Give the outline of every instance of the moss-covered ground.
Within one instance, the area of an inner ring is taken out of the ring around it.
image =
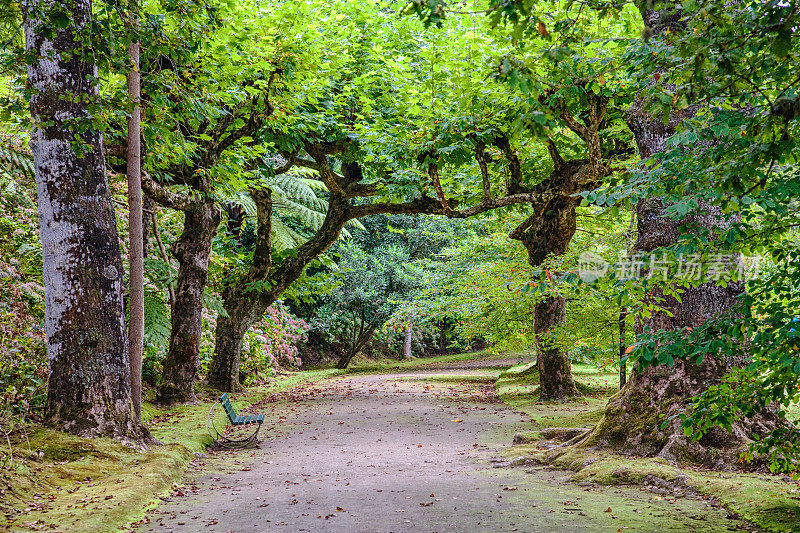
[[[601,419],[607,399],[617,390],[617,374],[603,373],[588,365],[573,365],[573,374],[584,397],[565,402],[542,402],[537,400],[538,375],[532,365],[518,365],[501,374],[495,385],[499,397],[505,402],[528,415],[532,421],[532,429],[523,436],[530,442],[510,448],[504,453],[508,459],[525,460],[531,463],[542,462],[552,467],[572,471],[571,481],[604,485],[644,485],[662,493],[664,498],[673,499],[693,494],[716,502],[726,508],[732,517],[739,517],[766,531],[800,531],[800,484],[784,476],[761,473],[719,472],[682,465],[673,465],[660,458],[636,458],[617,455],[603,450],[567,449],[566,453],[550,451],[538,440],[543,429],[550,427],[588,428]]]
[[[198,403],[171,407],[160,407],[146,401],[143,407],[143,419],[154,436],[165,444],[151,446],[145,451],[130,448],[110,439],[84,439],[35,425],[20,426],[10,437],[14,458],[11,462],[7,450],[0,453],[0,461],[6,466],[0,470],[0,510],[3,514],[0,530],[19,531],[53,530],[64,531],[114,531],[139,518],[176,484],[192,461],[212,443],[206,424],[207,414],[217,395],[214,391],[199,388]],[[268,395],[300,384],[331,377],[341,372],[336,370],[313,370],[280,375],[269,385],[253,388],[233,395],[236,408],[243,411]]]

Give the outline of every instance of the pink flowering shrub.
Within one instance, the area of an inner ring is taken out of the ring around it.
[[[240,372],[244,382],[248,384],[262,380],[274,374],[275,370],[279,368],[298,368],[302,362],[299,356],[299,345],[307,340],[307,333],[310,327],[306,322],[292,315],[281,302],[277,302],[267,310],[263,319],[255,324],[247,333],[243,342]]]
[[[46,400],[47,362],[44,332],[42,326],[44,315],[44,288],[41,281],[41,247],[39,243],[37,210],[28,191],[35,190],[32,178],[19,177],[0,182],[0,423],[8,414],[24,418],[43,407]],[[20,149],[22,141],[0,136],[0,141]]]

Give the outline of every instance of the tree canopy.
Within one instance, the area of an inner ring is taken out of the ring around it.
[[[797,473],[800,433],[792,409],[800,400],[798,325],[800,270],[798,147],[800,104],[796,1],[532,0],[450,2],[445,0],[363,2],[182,0],[30,2],[3,1],[0,23],[0,190],[5,213],[0,221],[1,267],[33,286],[28,297],[16,287],[0,286],[31,317],[45,317],[34,371],[24,370],[28,345],[4,352],[3,388],[32,387],[30,406],[10,399],[17,410],[40,410],[61,428],[90,435],[109,434],[143,443],[147,432],[128,414],[131,392],[125,316],[130,293],[122,261],[137,244],[125,236],[129,120],[135,103],[125,79],[133,66],[128,46],[140,42],[144,253],[145,380],[162,403],[191,402],[199,380],[220,391],[237,391],[280,366],[296,366],[305,353],[324,353],[337,343],[346,347],[337,364],[345,368],[378,334],[384,347],[409,342],[413,326],[421,352],[484,345],[490,350],[533,350],[541,400],[566,401],[582,393],[571,374],[571,361],[621,370],[623,386],[592,433],[574,445],[608,447],[645,455],[731,462],[729,448],[778,472]],[[39,211],[38,236],[32,212],[34,195]]]

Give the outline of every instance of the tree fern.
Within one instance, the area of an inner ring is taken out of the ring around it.
[[[316,171],[297,167],[286,173],[275,175],[271,172],[272,165],[267,165],[250,173],[251,180],[256,179],[258,186],[269,188],[272,193],[273,209],[271,238],[274,249],[278,252],[296,248],[307,240],[307,235],[319,229],[324,221],[328,206],[326,186],[319,179],[315,179]],[[224,203],[237,205],[241,207],[249,226],[255,227],[257,206],[250,194],[242,186],[242,181],[233,180],[228,183],[223,183],[216,192],[217,198]],[[351,220],[347,226],[363,229],[363,225],[357,220]],[[350,238],[350,233],[343,229],[341,238]]]
[[[0,133],[0,195],[7,198],[14,198],[17,202],[33,206],[33,202],[25,185],[19,182],[19,178],[32,179],[35,175],[33,160],[27,148],[20,142],[18,137],[6,134]]]
[[[166,348],[170,337],[171,325],[169,304],[164,300],[163,291],[147,289],[145,293],[144,300],[145,339],[149,349],[148,351],[163,352]]]

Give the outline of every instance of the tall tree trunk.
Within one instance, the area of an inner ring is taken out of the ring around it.
[[[228,316],[218,318],[215,333],[216,346],[209,370],[208,382],[214,387],[226,391],[236,391],[239,387],[239,370],[242,342],[247,331],[267,310],[278,296],[269,297],[269,292],[252,290],[252,284],[263,280],[268,277],[272,266],[271,232],[273,207],[271,190],[256,188],[250,191],[257,207],[256,239],[252,265],[246,276],[225,288],[223,292],[224,308]]]
[[[732,436],[720,429],[710,433],[699,442],[690,442],[684,435],[678,418],[669,418],[682,412],[689,398],[699,395],[732,369],[746,362],[737,360],[721,360],[708,355],[699,366],[694,360],[676,360],[674,367],[652,366],[642,371],[634,371],[624,388],[609,401],[604,417],[582,445],[610,446],[626,452],[649,456],[657,456],[673,461],[689,461],[703,463],[716,468],[726,468],[734,463],[748,432],[741,428]],[[636,330],[640,333],[646,328],[653,331],[673,331],[696,327],[719,316],[737,303],[737,298],[743,290],[742,283],[731,283],[724,287],[717,286],[713,282],[686,289],[680,301],[668,295],[660,305],[668,311],[654,313],[651,317],[638,321]],[[683,224],[718,232],[723,228],[711,222],[712,216],[690,216],[676,222],[664,214],[664,205],[657,198],[641,201],[638,208],[639,239],[636,246],[636,251],[649,252],[659,247],[676,243],[680,234],[679,227]],[[760,422],[752,420],[752,430],[761,431]],[[664,297],[660,290],[654,290],[653,297]],[[662,430],[662,424],[666,419],[669,423]]]
[[[127,177],[129,212],[129,338],[130,373],[133,408],[137,421],[141,421],[142,377],[142,368],[144,329],[144,245],[143,222],[143,205],[141,179],[141,143],[140,104],[139,42],[132,42],[129,46],[129,54],[132,67],[127,80],[128,92],[133,105],[128,124],[127,155]],[[132,24],[136,26],[136,19],[132,17]]]
[[[587,93],[589,105],[584,121],[579,121],[568,111],[564,102],[558,104],[556,110],[567,127],[586,143],[588,158],[565,161],[560,154],[555,143],[549,138],[546,144],[555,167],[549,178],[536,187],[554,194],[549,200],[534,202],[532,206],[533,214],[511,232],[510,237],[522,242],[527,249],[529,264],[537,267],[543,265],[549,256],[565,255],[577,227],[576,209],[580,202],[579,192],[596,189],[602,178],[610,173],[610,169],[603,163],[599,134],[607,108],[608,102],[607,98]],[[571,374],[569,355],[554,340],[552,333],[566,323],[566,302],[561,296],[551,296],[534,305],[534,328],[537,345],[537,363],[540,380],[540,398],[547,400],[560,400],[579,395]],[[521,183],[521,172],[518,158],[511,150],[507,140],[500,147],[506,154],[509,161],[509,169],[517,183]]]
[[[558,400],[579,395],[577,388],[572,377],[569,354],[554,342],[552,332],[566,323],[566,303],[563,297],[553,296],[535,304],[534,311],[534,328],[537,344],[537,364],[540,380],[539,397],[544,400]],[[576,230],[576,214],[575,209],[580,200],[571,196],[554,198],[548,205],[541,209],[542,213],[530,221],[530,225],[520,239],[527,248],[529,263],[533,266],[541,266],[549,255],[564,255]]]
[[[535,305],[535,322],[534,326],[537,342],[537,364],[540,380],[539,394],[541,400],[558,400],[573,396],[579,395],[571,373],[571,366],[568,353],[555,343],[552,338],[552,332],[566,323],[566,303],[564,297],[550,297]]]
[[[91,126],[90,107],[98,97],[97,70],[91,56],[89,29],[91,25],[92,9],[91,0],[76,0],[67,4],[41,0],[26,2],[25,41],[33,61],[27,69],[32,93],[30,108],[34,124],[30,137],[36,172],[38,206],[43,252],[43,276],[45,287],[45,326],[49,364],[47,411],[49,421],[58,427],[80,435],[106,435],[139,440],[141,433],[132,413],[128,352],[122,296],[123,271],[114,212],[106,179],[102,137],[99,131]],[[48,18],[55,8],[71,17],[66,25],[53,25]]]
[[[619,342],[619,363],[620,367],[619,374],[619,385],[621,390],[624,387],[627,381],[627,367],[624,358],[626,355],[627,348],[626,343],[626,321],[628,313],[627,307],[622,307],[619,314],[618,320]]]
[[[218,320],[215,349],[209,372],[208,381],[211,386],[224,391],[234,391],[239,382],[239,365],[241,354],[241,347],[246,331],[289,286],[299,278],[308,262],[317,257],[330,247],[339,237],[341,230],[349,219],[351,207],[346,197],[340,193],[331,193],[325,220],[314,236],[298,248],[295,255],[285,258],[281,264],[273,268],[271,257],[270,235],[271,229],[271,197],[266,190],[256,190],[254,198],[259,208],[253,264],[246,279],[228,289],[224,298],[226,310],[236,323],[230,323],[228,319]],[[331,173],[325,156],[314,156],[325,174]],[[358,165],[344,164],[341,171],[347,176],[352,176]],[[255,281],[268,288],[250,291],[249,286]]]
[[[239,376],[239,367],[241,359],[241,350],[244,337],[247,331],[266,310],[269,306],[251,305],[245,301],[247,297],[235,289],[230,289],[237,293],[224,299],[227,317],[219,317],[215,331],[216,342],[214,355],[209,370],[208,380],[210,385],[220,390],[232,392],[240,389]]]
[[[164,361],[162,379],[159,387],[158,400],[163,403],[183,402],[194,400],[194,383],[198,377],[200,343],[202,327],[203,293],[207,283],[210,256],[212,251],[212,242],[221,218],[213,198],[194,203],[184,211],[184,228],[179,240],[175,243],[174,252],[179,264],[175,301],[172,311],[172,326],[168,352]]]
[[[674,367],[652,366],[642,371],[634,371],[624,388],[609,401],[604,417],[579,446],[608,446],[635,454],[660,457],[673,461],[692,461],[718,468],[727,468],[736,463],[739,451],[750,435],[764,432],[772,422],[768,417],[748,421],[747,426],[736,426],[732,435],[719,428],[709,433],[698,442],[690,442],[684,435],[677,416],[685,407],[688,399],[701,393],[732,369],[745,364],[743,360],[719,359],[709,356],[699,364],[692,360],[676,360]],[[711,282],[684,290],[680,301],[669,295],[659,304],[666,310],[639,321],[636,328],[640,334],[645,328],[654,331],[678,331],[699,326],[733,307],[744,288],[742,283],[731,283],[722,288]],[[691,214],[678,222],[667,216],[665,203],[660,198],[647,198],[637,204],[638,239],[634,250],[645,253],[676,243],[687,226],[719,235],[732,221],[723,219],[720,210],[701,203],[700,208],[706,212]],[[667,124],[645,111],[645,101],[640,97],[633,103],[627,122],[634,135],[643,161],[661,151],[682,120],[695,114],[697,107],[673,114]],[[668,3],[661,11],[642,9],[643,18],[654,39],[663,38],[667,29],[673,35],[686,29],[677,3]],[[661,291],[653,290],[653,298],[664,297]]]

